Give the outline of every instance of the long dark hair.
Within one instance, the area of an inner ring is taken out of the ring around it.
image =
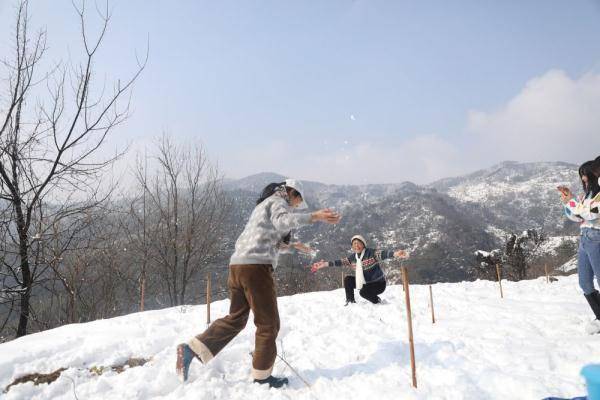
[[[599,156],[593,161],[592,172],[595,174],[597,178],[600,178],[600,156]]]
[[[587,184],[584,183],[582,179],[582,183],[583,189],[587,197],[591,193],[592,196],[596,196],[600,191],[600,187],[598,184],[598,176],[595,175],[594,171],[595,161],[587,161],[580,166],[579,170],[579,174],[580,178],[586,175],[587,179]]]
[[[280,182],[282,183],[271,183],[266,186],[262,191],[260,196],[257,201],[256,204],[257,205],[261,203],[269,197],[273,195],[276,191],[281,190],[285,187],[285,182]]]

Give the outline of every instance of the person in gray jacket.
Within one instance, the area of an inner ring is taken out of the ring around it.
[[[288,379],[271,376],[277,353],[276,340],[280,325],[276,292],[273,277],[273,267],[282,240],[292,229],[319,221],[334,224],[340,221],[340,215],[329,209],[323,209],[310,213],[292,213],[293,208],[307,208],[303,196],[304,192],[301,183],[291,178],[281,183],[268,185],[263,191],[243,231],[236,242],[234,252],[230,259],[228,283],[230,294],[230,306],[229,315],[213,322],[207,330],[191,339],[188,343],[178,344],[176,368],[177,373],[183,381],[187,381],[190,364],[195,357],[205,364],[220,352],[246,325],[250,310],[252,310],[256,327],[255,342],[252,364],[252,375],[255,382],[278,388],[288,383]]]

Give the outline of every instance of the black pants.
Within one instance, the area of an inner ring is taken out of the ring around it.
[[[384,292],[386,287],[386,281],[383,279],[379,281],[371,282],[364,284],[362,288],[359,292],[360,296],[368,300],[373,303],[378,303],[381,299],[377,296]],[[344,280],[344,286],[346,294],[346,300],[351,302],[355,302],[354,294],[354,290],[356,287],[356,280],[354,276],[346,276]]]

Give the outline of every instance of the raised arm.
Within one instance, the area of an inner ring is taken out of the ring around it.
[[[331,224],[335,224],[340,221],[341,216],[337,213],[329,209],[323,209],[310,213],[292,213],[287,203],[284,199],[281,198],[274,201],[271,206],[270,213],[270,218],[273,225],[278,231],[284,232],[289,231],[295,228],[315,222],[320,221]]]
[[[579,203],[574,211],[576,215],[587,221],[594,220],[599,218],[598,208],[600,204],[600,193],[593,198],[589,199],[585,199]]]
[[[564,212],[566,217],[570,220],[574,222],[582,223],[586,220],[593,220],[598,218],[598,214],[596,212],[595,214],[591,212],[591,209],[588,202],[587,208],[584,204],[584,202],[580,202],[573,198],[564,203]]]
[[[290,246],[303,253],[308,254],[316,253],[311,247],[303,243],[299,242],[295,242],[295,243],[290,244]]]
[[[584,199],[578,200],[568,187],[564,186],[558,186],[557,188],[561,195],[561,201],[564,206],[564,214],[570,221],[581,223],[587,220],[593,220],[598,218],[597,207],[599,199],[597,195],[594,199]]]
[[[295,228],[311,223],[311,214],[307,213],[292,213],[284,198],[274,200],[270,207],[270,218],[273,225],[279,232],[288,232]]]

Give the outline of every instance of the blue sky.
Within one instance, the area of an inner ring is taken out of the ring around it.
[[[503,160],[580,162],[600,154],[600,1],[450,1],[427,2],[381,1],[172,1],[111,0],[113,16],[110,30],[95,69],[103,78],[126,77],[135,69],[135,52],[142,53],[149,37],[151,58],[133,93],[133,115],[113,139],[116,146],[130,143],[134,153],[166,130],[182,141],[201,140],[211,157],[231,179],[266,170],[327,183],[374,183],[410,180],[420,183],[472,171]],[[80,49],[77,20],[70,1],[31,0],[32,25],[47,28],[51,59],[74,58]],[[0,0],[0,55],[7,55],[15,1]]]

